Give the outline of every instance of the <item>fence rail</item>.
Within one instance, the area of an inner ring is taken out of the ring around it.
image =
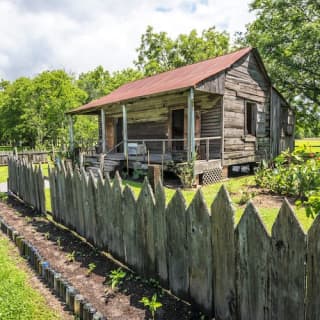
[[[181,192],[177,191],[167,206],[163,187],[159,184],[154,193],[146,180],[137,200],[129,186],[123,187],[118,173],[112,183],[107,177],[104,181],[100,174],[97,179],[84,171],[61,167],[50,170],[49,174],[51,193],[52,212],[54,219],[73,229],[99,247],[106,249],[119,259],[144,276],[158,278],[162,284],[179,297],[187,300],[198,306],[202,311],[218,320],[241,319],[279,319],[283,320],[320,319],[320,305],[318,299],[320,292],[320,215],[316,218],[307,235],[303,231],[288,202],[284,201],[269,235],[257,211],[249,202],[237,226],[234,225],[234,212],[227,190],[222,186],[209,211],[200,190],[187,208]],[[14,170],[28,170],[28,165],[12,161],[13,170],[10,170],[9,184],[10,188],[16,186]]]
[[[28,162],[39,163],[43,163],[48,162],[48,152],[46,151],[23,151],[18,153],[17,155],[20,160],[24,160]],[[14,152],[12,151],[0,151],[0,165],[7,165],[10,157],[14,156]]]

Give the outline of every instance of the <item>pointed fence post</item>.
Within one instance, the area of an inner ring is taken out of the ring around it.
[[[208,316],[212,317],[212,257],[211,234],[211,218],[202,194],[201,190],[198,190],[187,210],[187,227],[188,249],[188,253],[191,258],[189,261],[189,292],[191,301],[207,314]]]
[[[271,239],[258,213],[252,203],[249,202],[236,228],[235,234],[236,248],[237,284],[237,302],[239,314],[239,319],[254,320],[260,319],[263,320],[270,320],[271,311],[270,283],[270,275]]]
[[[293,320],[304,319],[305,313],[305,306],[304,302],[305,296],[305,279],[306,237],[288,201],[284,200],[283,204],[272,228],[272,251],[271,274],[271,319]]]
[[[162,185],[161,181],[159,181],[155,188],[155,202],[154,213],[155,235],[155,251],[156,267],[156,271],[162,285],[168,288],[168,272],[167,249],[167,240],[166,217],[166,201],[164,189]]]
[[[320,214],[318,214],[308,232],[308,240],[307,263],[307,274],[306,297],[306,320],[320,319],[320,306],[319,299],[320,277],[320,218]]]
[[[187,237],[187,226],[186,207],[185,200],[180,190],[177,190],[167,207],[166,212],[167,242],[169,286],[173,293],[182,298],[189,299],[189,259]]]
[[[219,191],[211,207],[212,235],[213,265],[213,288],[215,319],[220,320],[225,320],[236,319],[236,299],[235,276],[235,252],[234,229],[234,210],[231,203],[231,200],[225,186],[222,186]]]

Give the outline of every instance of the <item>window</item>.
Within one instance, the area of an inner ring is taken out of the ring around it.
[[[248,135],[255,135],[255,115],[256,105],[255,103],[247,102],[246,101],[245,116],[246,120],[245,123],[245,134]]]
[[[258,136],[264,136],[265,134],[266,123],[265,113],[263,105],[260,105],[256,103],[247,101],[245,105],[245,134],[247,135]]]

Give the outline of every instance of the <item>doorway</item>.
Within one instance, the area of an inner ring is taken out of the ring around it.
[[[116,145],[123,141],[123,119],[124,118],[120,117],[115,120],[116,122],[116,139],[115,143]],[[119,152],[123,152],[123,144],[122,144],[116,148],[116,151]]]
[[[184,109],[175,109],[177,110],[172,110],[172,128],[171,126],[172,134],[172,139],[184,139]],[[184,141],[173,141],[172,144],[172,150],[175,151],[180,151],[184,149]]]

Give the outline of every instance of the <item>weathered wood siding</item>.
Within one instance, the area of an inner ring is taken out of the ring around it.
[[[240,60],[236,63],[226,72],[224,98],[223,102],[224,112],[224,164],[227,165],[250,162],[258,161],[269,156],[270,152],[270,85],[267,80],[254,55],[251,52],[248,56]],[[248,139],[245,135],[245,101],[256,102],[259,107],[264,110],[265,116],[265,133],[259,135],[254,139]]]
[[[287,149],[293,150],[294,146],[294,129],[291,135],[287,134],[286,129],[287,122],[288,118],[285,110],[289,108],[286,102],[277,91],[272,88],[271,95],[271,130],[272,134],[271,139],[271,149],[272,157],[279,155],[283,151]]]

